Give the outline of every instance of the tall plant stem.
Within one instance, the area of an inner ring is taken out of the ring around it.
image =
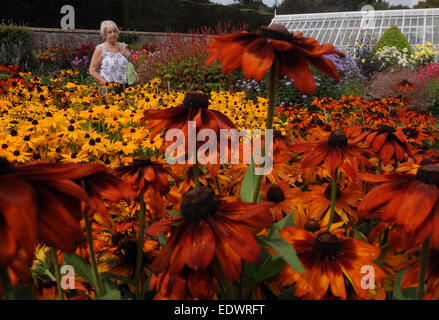
[[[63,289],[62,291],[61,282],[60,267],[58,263],[58,259],[56,251],[56,249],[52,248],[50,250],[50,257],[54,266],[56,282],[57,286],[57,290],[59,295],[60,300],[64,300]]]
[[[336,169],[335,173],[334,178],[332,182],[331,191],[331,199],[330,214],[328,224],[326,230],[328,233],[329,231],[333,221],[334,212],[336,199],[337,183],[337,178],[338,174]]]
[[[277,72],[279,67],[279,63],[277,58],[275,57],[273,64],[269,70],[268,81],[268,107],[266,123],[266,129],[272,129],[273,127],[274,110],[276,93],[276,82]],[[256,181],[252,199],[252,203],[256,203],[259,195],[262,180],[263,176],[258,174]],[[266,155],[265,145],[263,146],[264,156]]]
[[[7,268],[0,267],[0,282],[3,296],[7,297],[6,296],[7,291],[9,290],[11,286],[11,282],[9,274]]]
[[[92,232],[92,228],[91,221],[88,215],[88,210],[87,207],[84,211],[84,218],[88,244],[89,248],[90,260],[93,272],[96,282],[96,293],[98,298],[102,297],[103,295],[103,288],[98,270],[96,256],[94,250]]]
[[[140,193],[139,200],[140,207],[139,216],[139,220],[138,243],[137,247],[136,268],[136,300],[140,300],[141,298],[143,280],[143,276],[142,272],[143,268],[143,247],[144,241],[145,219],[145,211],[146,211],[144,199],[144,189],[142,189]]]
[[[431,236],[430,236],[423,242],[420,260],[420,267],[418,284],[417,291],[417,299],[420,300],[423,298],[424,294],[424,290],[425,278],[427,267],[429,251],[430,244],[430,240]]]

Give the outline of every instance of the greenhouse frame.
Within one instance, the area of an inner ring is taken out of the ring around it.
[[[340,50],[349,51],[357,44],[362,43],[372,38],[377,39],[392,25],[396,25],[406,37],[411,45],[431,43],[439,47],[439,8],[431,9],[415,9],[371,11],[337,12],[284,15],[275,15],[271,22],[284,25],[291,33],[303,32],[305,37],[311,37],[316,39],[321,43],[331,43]]]

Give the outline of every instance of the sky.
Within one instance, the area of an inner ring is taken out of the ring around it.
[[[392,5],[396,5],[400,4],[403,5],[407,5],[411,7],[419,2],[419,0],[388,0],[388,2]],[[211,2],[225,4],[231,4],[235,2],[232,0],[210,0]],[[263,0],[263,3],[270,7],[274,5],[275,1],[276,0]],[[283,0],[278,0],[278,4],[280,4],[282,1]]]

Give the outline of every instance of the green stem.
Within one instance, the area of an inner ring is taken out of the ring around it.
[[[198,165],[198,163],[195,163],[192,168],[193,172],[193,175],[196,186],[196,188],[199,188],[200,186],[200,179],[199,181],[200,173],[200,169]]]
[[[380,159],[378,163],[378,165],[376,173],[379,175],[381,174],[382,160]]]
[[[276,81],[277,73],[279,65],[278,59],[275,57],[274,61],[269,71],[268,80],[268,107],[266,123],[266,129],[273,129],[274,108],[275,104],[276,88]],[[256,176],[256,181],[252,199],[252,202],[256,204],[259,194],[262,180],[263,176],[261,175]],[[265,146],[263,146],[264,154],[265,156]]]
[[[430,236],[423,242],[420,260],[420,267],[418,284],[417,291],[417,299],[420,300],[423,298],[424,294],[425,277],[427,268],[428,258],[429,253],[430,241],[431,236]]]
[[[337,183],[337,174],[338,176],[337,170],[336,170],[333,181],[332,180],[331,193],[331,198],[330,215],[326,231],[329,232],[331,226],[333,221],[334,212],[336,199]]]
[[[3,296],[7,297],[6,296],[6,292],[7,293],[11,286],[11,282],[7,268],[0,267],[0,282]]]
[[[94,250],[92,234],[92,228],[90,219],[88,215],[88,210],[87,207],[84,211],[84,218],[87,236],[88,245],[89,247],[90,259],[93,272],[95,277],[96,283],[96,291],[98,298],[102,297],[103,295],[102,285],[99,273],[97,266],[97,262],[96,257]]]
[[[143,278],[142,280],[143,258],[143,245],[144,241],[145,219],[145,213],[144,190],[142,189],[140,193],[139,200],[140,207],[139,216],[139,220],[138,243],[137,248],[136,271],[136,301],[141,299],[142,288]]]
[[[58,259],[56,251],[56,249],[52,248],[50,250],[50,254],[52,262],[54,266],[56,282],[57,284],[57,288],[60,300],[64,300],[63,289],[62,291],[61,282],[60,267],[58,263]]]

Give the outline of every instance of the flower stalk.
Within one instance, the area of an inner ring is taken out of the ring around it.
[[[63,289],[62,291],[61,282],[60,267],[58,263],[58,259],[56,251],[56,249],[52,248],[50,250],[50,255],[52,262],[54,266],[56,282],[57,286],[57,290],[59,295],[59,299],[62,300],[64,300]]]
[[[143,280],[142,276],[143,262],[143,245],[144,241],[145,221],[145,213],[146,209],[144,199],[144,189],[142,189],[140,193],[139,200],[140,209],[139,214],[139,220],[138,243],[137,247],[136,268],[136,300],[140,300],[141,298]]]
[[[272,65],[269,71],[268,78],[268,107],[266,123],[266,129],[272,129],[273,127],[274,110],[276,93],[276,79],[278,71],[279,66],[279,62],[277,57],[275,57]],[[256,204],[260,191],[260,189],[263,176],[259,174],[256,179],[253,195],[252,202]],[[265,146],[262,146],[264,151],[264,156],[266,156]]]
[[[336,169],[335,174],[332,182],[331,189],[331,199],[330,214],[326,230],[328,233],[329,231],[333,221],[335,206],[336,199],[337,185],[337,178],[338,174]]]
[[[424,295],[425,278],[427,267],[429,250],[431,237],[430,235],[423,243],[422,248],[420,260],[420,267],[418,284],[417,291],[417,299],[421,301]]]
[[[93,272],[96,282],[96,292],[98,297],[102,297],[103,295],[103,288],[98,270],[96,256],[94,250],[92,232],[92,228],[90,219],[88,215],[88,210],[87,207],[84,211],[84,219],[89,249],[90,256],[90,260]]]

